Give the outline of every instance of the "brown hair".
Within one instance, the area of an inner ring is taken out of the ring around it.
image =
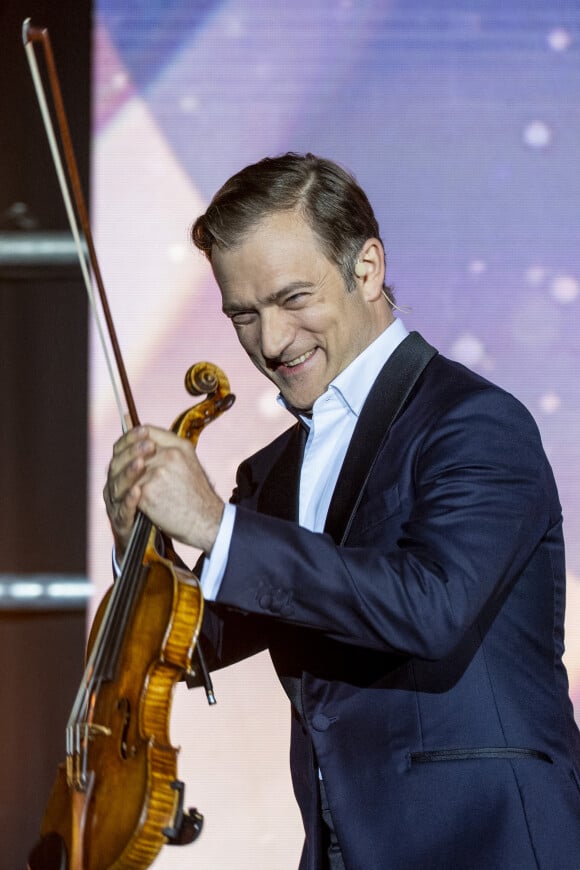
[[[266,158],[246,167],[231,177],[216,193],[204,214],[197,219],[192,230],[192,241],[210,260],[213,246],[225,249],[239,245],[256,224],[266,216],[277,211],[296,210],[302,215],[319,239],[325,256],[338,267],[349,291],[355,287],[354,269],[356,261],[366,240],[373,237],[380,239],[378,223],[366,194],[355,181],[354,177],[334,162],[308,153],[303,155],[290,152],[274,158]],[[385,287],[389,294],[389,302],[393,302],[392,289]]]

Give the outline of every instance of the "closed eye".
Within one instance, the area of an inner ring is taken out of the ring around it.
[[[227,314],[228,317],[235,326],[239,326],[248,325],[254,322],[258,314],[254,311],[248,310],[250,311],[244,311],[234,312]]]
[[[293,293],[285,298],[283,302],[283,307],[294,309],[299,308],[306,304],[311,295],[310,293],[303,291]]]
[[[314,292],[314,285],[309,282],[301,282],[295,282],[270,295],[263,304],[277,305],[278,307],[291,310],[298,310],[306,305]],[[224,307],[223,311],[236,327],[248,325],[254,323],[256,319],[259,315],[256,309],[228,309]]]

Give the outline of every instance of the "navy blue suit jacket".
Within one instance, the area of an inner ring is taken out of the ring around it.
[[[324,535],[297,526],[298,425],[241,465],[233,500],[238,506],[229,560],[217,603],[207,603],[203,629],[212,667],[223,666],[267,646],[293,704],[291,763],[294,787],[307,832],[300,870],[321,868],[321,830],[317,768],[321,769],[347,870],[576,870],[580,867],[580,737],[573,716],[562,659],[565,576],[561,510],[553,476],[532,417],[516,399],[465,368],[436,354],[386,435],[381,400],[406,358],[408,338],[387,362],[364,407],[337,484]]]

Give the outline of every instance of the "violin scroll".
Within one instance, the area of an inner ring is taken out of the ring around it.
[[[230,391],[230,386],[227,376],[220,368],[210,362],[198,362],[190,367],[185,376],[185,386],[189,394],[194,396],[206,394],[206,399],[179,415],[173,423],[172,430],[180,437],[186,438],[196,445],[201,432],[206,425],[214,420],[233,405],[236,397]]]

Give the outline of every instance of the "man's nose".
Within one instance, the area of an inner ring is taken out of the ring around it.
[[[287,312],[277,307],[262,310],[260,324],[260,333],[261,351],[264,358],[272,360],[279,359],[287,347],[291,344],[294,334],[294,330]]]

